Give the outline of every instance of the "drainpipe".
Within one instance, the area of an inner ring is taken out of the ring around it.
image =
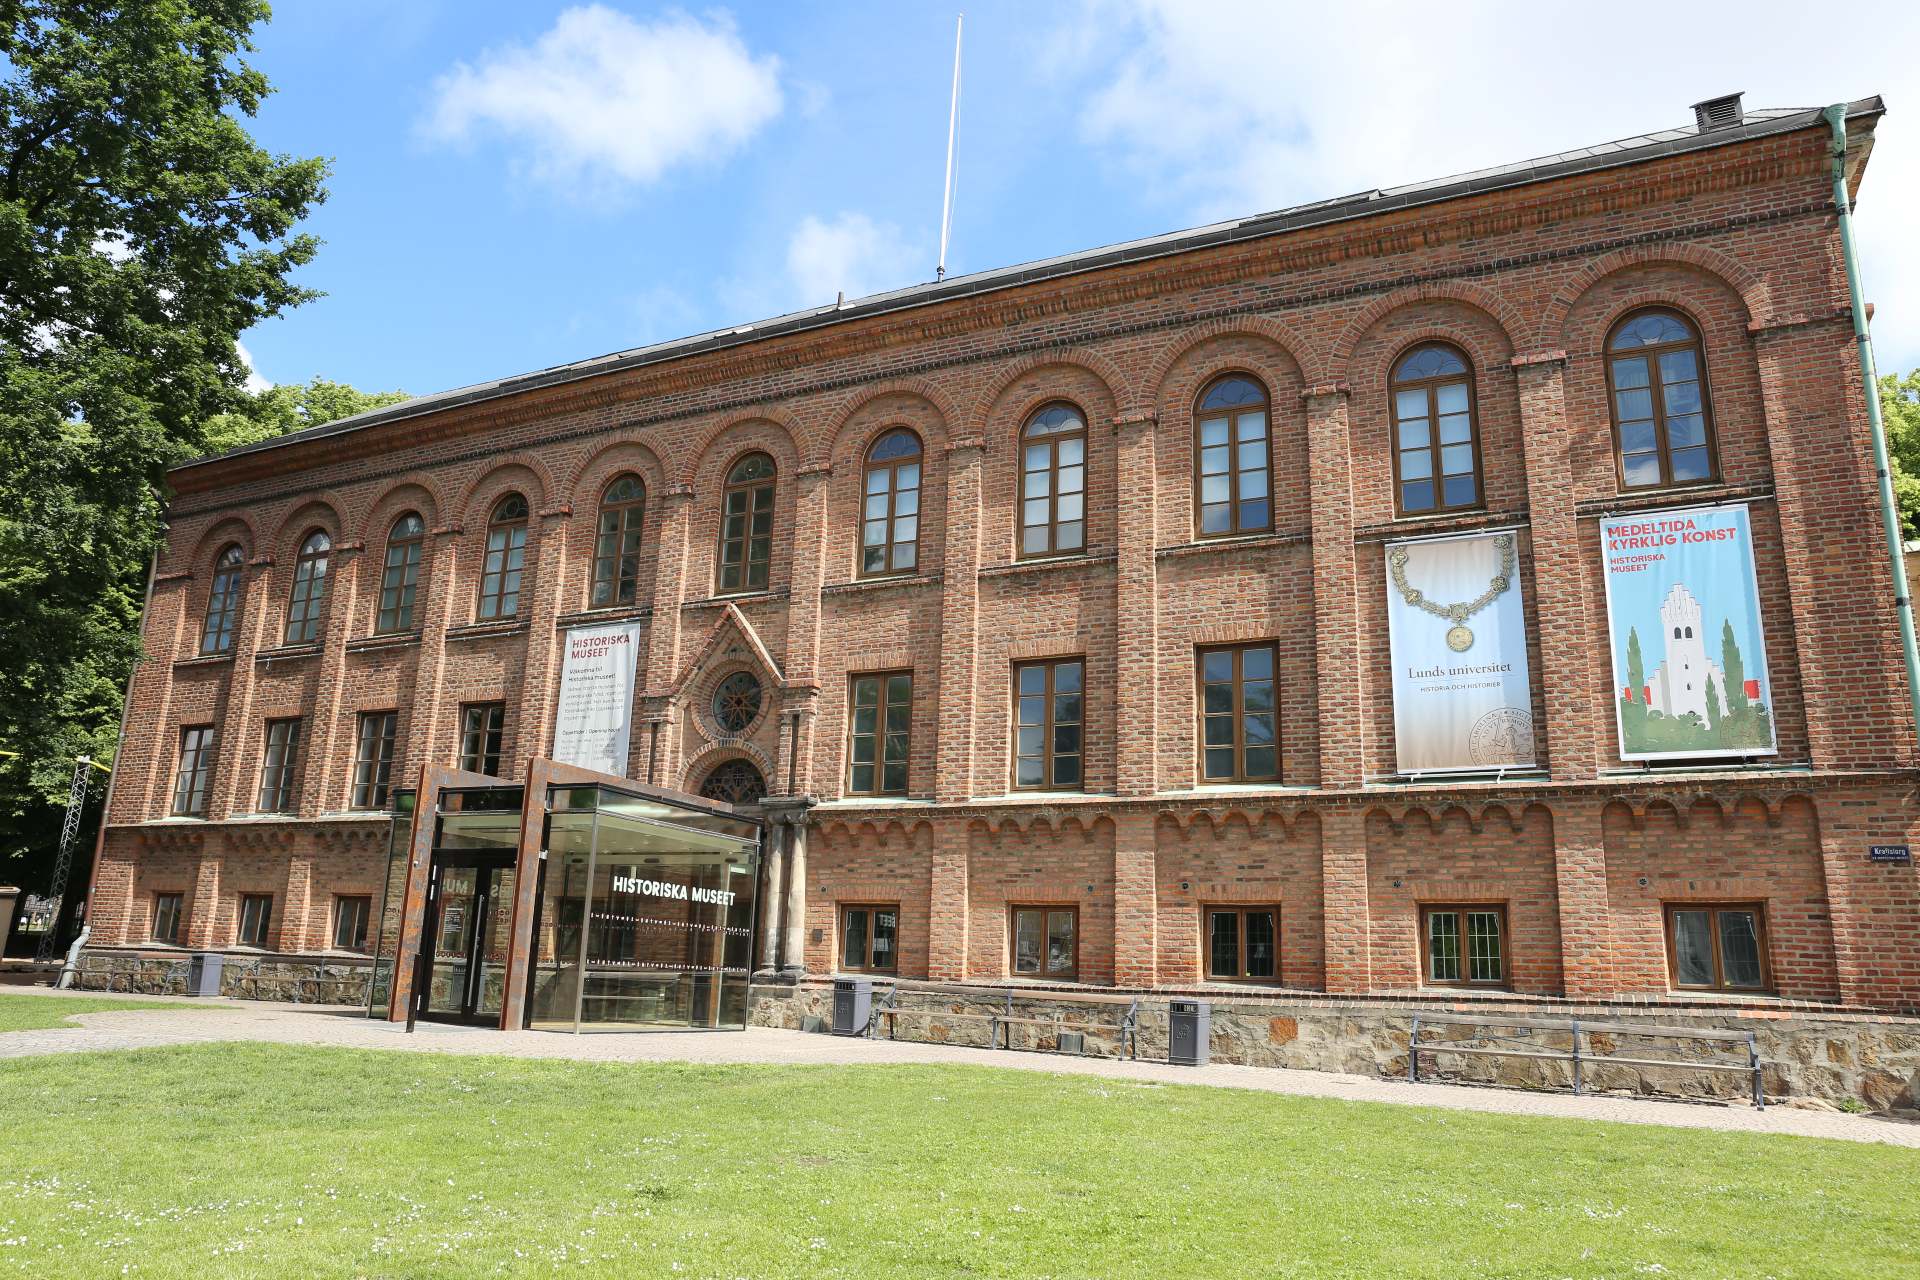
[[[1831,128],[1834,201],[1837,213],[1853,323],[1866,402],[1881,513],[1895,585],[1894,601],[1900,632],[1916,733],[1920,735],[1920,653],[1917,649],[1912,606],[1903,559],[1903,541],[1893,489],[1889,457],[1853,235],[1845,169],[1847,144],[1845,104],[1834,104],[1821,112]]]

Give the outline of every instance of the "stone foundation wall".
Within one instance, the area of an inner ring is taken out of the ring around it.
[[[340,959],[306,960],[284,956],[242,959],[223,955],[220,995],[231,998],[333,1005],[365,1005],[372,971],[372,962]],[[187,995],[189,957],[175,954],[162,955],[86,951],[74,986],[81,990],[156,995]]]
[[[1920,1019],[1867,1015],[1654,1009],[1644,1006],[1502,1003],[1483,1008],[1486,1014],[1754,1032],[1763,1067],[1763,1088],[1768,1100],[1878,1111],[1920,1109]],[[1212,1006],[1210,1057],[1215,1063],[1341,1072],[1376,1077],[1405,1078],[1411,1020],[1423,1007],[1412,1003],[1269,999],[1223,1000],[1209,996]],[[897,1039],[987,1048],[993,1027],[986,1017],[1005,1008],[998,989],[978,992],[907,990],[897,1000],[898,1015],[880,1022],[875,1034],[885,1036],[891,1020]],[[1740,1101],[1750,1097],[1751,1079],[1745,1072],[1601,1064],[1588,1059],[1582,1066],[1587,1091],[1680,1099]],[[1421,1079],[1535,1089],[1570,1089],[1570,1064],[1560,1061],[1423,1053]],[[1087,1004],[1038,992],[1015,999],[1015,1017],[1063,1022],[1085,1035],[1084,1052],[1093,1056],[1125,1056],[1118,1025],[1126,1005]],[[1583,1052],[1622,1057],[1745,1063],[1745,1045],[1739,1042],[1654,1040],[1630,1035],[1591,1034],[1583,1037]],[[832,1026],[832,986],[805,982],[797,987],[755,986],[750,1006],[750,1025],[799,1029],[813,1016]],[[1473,1046],[1565,1052],[1571,1037],[1565,1032],[1443,1025],[1423,1028],[1422,1039],[1441,1038]],[[1142,995],[1137,1026],[1137,1057],[1150,1061],[1168,1061],[1168,995]],[[1016,1025],[1008,1029],[1015,1049],[1055,1051],[1058,1039],[1050,1026]],[[1430,1012],[1455,1014],[1457,1006],[1426,1006]],[[1102,1030],[1083,1029],[1079,1023],[1105,1024]],[[876,1008],[885,989],[876,985]]]

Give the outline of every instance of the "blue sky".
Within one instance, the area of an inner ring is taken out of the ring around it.
[[[328,295],[243,337],[260,375],[284,383],[322,376],[368,388],[431,392],[812,305],[931,278],[936,260],[955,6],[913,4],[738,4],[726,9],[463,0],[282,0],[253,60],[278,87],[253,127],[268,148],[334,158],[330,198],[308,224],[327,243],[300,278]],[[1750,106],[1809,106],[1881,92],[1889,102],[1859,217],[1881,364],[1888,370],[1920,366],[1920,242],[1908,229],[1920,200],[1920,95],[1912,69],[1920,6],[1850,5],[1847,31],[1805,3],[1744,6],[1737,27],[1721,11],[1617,5],[1602,19],[1590,8],[1453,4],[1446,22],[1424,7],[1142,0],[969,4],[951,273],[994,267],[1324,197],[1495,164],[1688,122],[1693,100],[1742,89]]]

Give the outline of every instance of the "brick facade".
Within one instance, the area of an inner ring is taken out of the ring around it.
[[[994,980],[1008,977],[1010,904],[1077,906],[1080,982],[1187,988],[1201,981],[1203,904],[1278,906],[1282,985],[1352,995],[1418,988],[1421,903],[1501,904],[1514,992],[1596,999],[1667,994],[1666,903],[1763,902],[1773,991],[1782,999],[1920,1008],[1920,879],[1911,865],[1869,863],[1866,847],[1917,839],[1915,756],[1830,189],[1827,135],[1818,125],[910,306],[414,413],[179,470],[90,909],[98,945],[145,939],[156,892],[183,893],[185,946],[230,946],[240,893],[273,893],[277,950],[325,950],[336,898],[379,892],[385,824],[349,809],[357,715],[397,710],[396,785],[455,758],[462,703],[505,701],[504,776],[550,749],[563,628],[592,620],[643,622],[630,773],[692,791],[723,761],[749,759],[775,792],[810,795],[803,942],[809,972],[834,968],[839,902],[899,903],[902,976]],[[1750,502],[1780,754],[1760,767],[1643,769],[1618,758],[1598,530],[1600,517],[1725,500]],[[1389,536],[1517,526],[1542,773],[1519,780],[1412,784],[1396,777],[1383,544]],[[1717,436],[1718,481],[1677,491],[1621,492],[1601,350],[1618,319],[1649,304],[1677,309],[1700,329]],[[1444,339],[1470,359],[1481,444],[1481,509],[1396,519],[1386,371],[1421,339]],[[1258,639],[1276,644],[1281,778],[1275,785],[1201,786],[1197,768],[1195,648]],[[1207,540],[1195,536],[1195,399],[1221,373],[1251,376],[1270,396],[1271,531]],[[1070,402],[1087,420],[1085,553],[1035,560],[1017,557],[1019,432],[1033,410]],[[1010,668],[1022,659],[1085,661],[1084,789],[1074,794],[1010,795]],[[871,441],[902,425],[923,443],[918,565],[898,578],[858,577],[863,461]],[[850,676],[894,669],[914,673],[907,796],[845,797]],[[721,490],[734,462],[757,450],[777,467],[768,589],[716,596]],[[589,609],[598,496],[625,472],[646,486],[636,604]],[[482,623],[475,612],[490,510],[509,492],[527,499],[526,564],[516,616]],[[428,527],[411,631],[374,634],[388,530],[408,510]],[[335,546],[319,643],[280,645],[298,546],[316,528]],[[254,815],[266,720],[302,718],[295,813]],[[231,655],[197,657],[216,556],[236,543],[247,559]],[[181,727],[218,728],[205,818],[169,817]],[[758,674],[770,693],[757,721],[731,735],[712,722],[712,689],[737,669]]]

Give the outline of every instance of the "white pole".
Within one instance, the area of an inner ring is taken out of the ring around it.
[[[936,273],[936,282],[944,278],[950,226],[954,152],[961,65],[961,37],[964,12],[956,18],[956,38],[949,126],[939,257]]]

